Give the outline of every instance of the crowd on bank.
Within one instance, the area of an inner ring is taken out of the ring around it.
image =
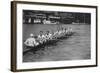
[[[61,27],[63,28],[61,28],[54,32],[52,31],[53,32],[47,31],[43,32],[45,31],[40,31],[38,35],[34,35],[32,32],[29,37],[29,38],[26,39],[24,43],[26,46],[32,46],[33,47],[38,45],[41,44],[45,43],[50,40],[54,40],[66,35],[66,34],[70,34],[71,31],[72,33],[72,28],[71,27],[67,28]]]

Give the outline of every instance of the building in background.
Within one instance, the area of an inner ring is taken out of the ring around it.
[[[23,24],[78,24],[76,23],[80,24],[79,23],[91,24],[91,20],[90,17],[91,19],[91,14],[89,13],[76,13],[72,12],[74,13],[70,12],[64,12],[50,11],[44,11],[30,10],[23,10]]]

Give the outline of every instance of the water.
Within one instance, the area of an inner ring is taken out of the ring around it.
[[[77,24],[73,25],[61,25],[64,27],[72,27],[73,31],[77,32],[72,36],[67,39],[61,40],[60,41],[55,44],[57,45],[50,46],[46,46],[46,47],[39,50],[35,52],[35,54],[31,51],[26,53],[26,54],[23,55],[23,62],[35,62],[39,61],[37,62],[42,61],[54,61],[69,60],[82,60],[89,59],[91,58],[91,54],[90,54],[91,52],[90,41],[91,43],[90,39],[91,41],[90,34],[91,36],[90,31],[90,25],[82,25],[84,24],[80,25]],[[32,25],[24,24],[23,32],[24,30],[23,35],[24,37],[23,38],[24,40],[29,37],[30,32],[31,33],[34,33],[36,35],[38,34],[40,30],[46,31],[47,30],[57,31],[56,30],[57,25],[42,25],[38,24]]]

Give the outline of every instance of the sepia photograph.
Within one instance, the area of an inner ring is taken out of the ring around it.
[[[92,67],[96,67],[97,65],[97,6],[79,5],[64,4],[48,3],[32,2],[28,2],[12,1],[11,6],[12,10],[11,8],[11,70],[15,72],[18,71],[28,71],[43,70],[60,69],[73,68]]]

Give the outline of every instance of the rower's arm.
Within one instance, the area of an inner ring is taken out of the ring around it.
[[[23,43],[26,45],[28,45],[28,40],[27,40]]]

